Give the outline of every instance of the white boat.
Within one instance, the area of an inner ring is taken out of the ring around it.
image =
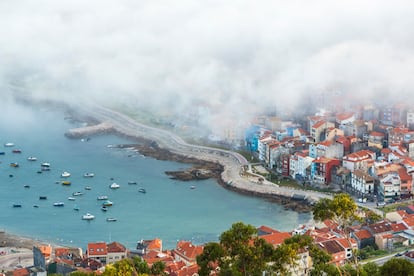
[[[107,200],[101,205],[107,207],[114,205],[113,204],[113,202],[109,200]]]
[[[74,197],[68,197],[68,200],[74,201],[76,198]]]
[[[42,162],[44,163],[41,163],[41,167],[44,167],[49,168],[50,167],[50,163],[46,162]]]
[[[114,222],[118,220],[115,218],[110,217],[105,220],[109,222]]]
[[[57,202],[53,203],[53,206],[59,207],[63,207],[64,205],[64,203],[62,202]]]
[[[85,190],[91,190],[93,188],[91,186],[87,186],[86,185]]]
[[[33,156],[30,156],[26,159],[29,161],[36,161],[37,159],[37,158]]]
[[[71,174],[70,173],[65,171],[65,173],[64,171],[61,175],[61,177],[65,178],[70,177]]]
[[[81,219],[86,220],[92,220],[96,217],[95,216],[89,213],[87,213],[81,217],[83,218]]]
[[[3,145],[6,147],[13,147],[14,145],[14,143],[10,142],[6,143]]]
[[[116,183],[112,183],[109,187],[112,189],[117,189],[121,186],[120,185]]]
[[[98,200],[107,200],[108,198],[108,196],[104,195],[100,195],[102,196],[98,196],[97,199]]]
[[[144,193],[145,195],[146,191],[144,188],[141,188],[138,190],[140,193]]]
[[[83,175],[85,178],[89,178],[94,177],[94,173],[86,173]]]
[[[74,196],[78,196],[83,195],[83,193],[78,191],[79,192],[73,192],[72,195]]]

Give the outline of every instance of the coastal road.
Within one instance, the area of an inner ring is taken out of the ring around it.
[[[10,253],[3,255],[0,256],[0,271],[2,270],[7,271],[11,271],[15,269],[20,267],[24,267],[33,266],[33,254],[32,250],[20,248],[15,250],[15,253]]]
[[[294,189],[285,187],[281,187],[269,181],[258,182],[255,178],[250,178],[242,176],[242,167],[248,164],[248,161],[241,155],[235,152],[220,149],[197,145],[190,144],[186,142],[180,137],[168,131],[148,126],[140,123],[131,118],[126,115],[104,107],[95,105],[91,108],[90,106],[77,108],[81,114],[84,114],[94,118],[101,122],[107,122],[111,124],[115,130],[124,135],[132,137],[140,137],[156,141],[160,147],[165,148],[175,153],[208,161],[217,162],[224,166],[224,170],[222,174],[222,178],[225,183],[232,188],[260,195],[271,195],[288,197],[302,197],[315,202],[321,198],[332,198],[330,194],[316,192],[314,191]]]

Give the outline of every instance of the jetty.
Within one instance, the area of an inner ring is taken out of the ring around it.
[[[114,129],[112,124],[108,122],[103,122],[98,124],[90,126],[81,127],[68,130],[64,135],[70,138],[80,138],[89,136],[97,134],[106,133],[112,132]]]

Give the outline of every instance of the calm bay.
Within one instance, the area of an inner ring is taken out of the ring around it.
[[[288,231],[309,220],[310,215],[286,210],[280,205],[258,198],[246,196],[224,189],[213,180],[182,182],[172,180],[163,172],[185,168],[189,165],[146,158],[130,149],[120,149],[108,146],[132,142],[130,140],[114,135],[93,136],[89,141],[78,139],[68,139],[63,134],[69,129],[80,125],[66,119],[63,110],[54,108],[36,107],[5,102],[4,114],[0,117],[0,152],[5,152],[0,158],[0,228],[12,233],[54,243],[85,248],[88,242],[103,241],[117,241],[129,248],[134,248],[137,241],[143,239],[162,238],[164,248],[173,248],[178,240],[190,240],[197,244],[217,240],[220,233],[230,228],[232,223],[242,221],[256,226],[265,225],[284,231]],[[113,204],[106,213],[101,210],[102,201],[97,200],[98,195],[107,195]],[[61,184],[61,173],[65,171],[70,172],[71,185],[66,186]],[[47,162],[51,164],[50,171],[40,172],[40,162]],[[95,216],[95,220],[87,221],[80,219],[87,211]],[[67,200],[75,191],[84,193],[73,200]],[[65,207],[54,207],[53,202],[65,202]],[[119,189],[110,189],[109,185],[114,182],[120,185]],[[86,172],[92,172],[96,176],[89,178],[82,177]],[[27,161],[28,156],[36,156],[38,161]],[[8,142],[15,143],[14,147],[3,147]],[[105,221],[109,217],[117,218],[116,222]],[[13,153],[12,149],[21,149],[21,153]],[[22,204],[21,208],[13,208],[13,204]],[[39,200],[39,196],[47,196],[47,200]],[[9,165],[15,162],[19,164],[17,168]],[[140,193],[138,188],[144,188],[146,193]],[[127,183],[134,180],[134,186]],[[91,190],[84,190],[87,185]],[[80,211],[74,210],[75,205]]]

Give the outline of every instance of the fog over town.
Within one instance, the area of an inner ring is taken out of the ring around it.
[[[306,1],[214,1],[127,1],[54,1],[50,0],[28,1],[5,0],[0,2],[0,21],[2,28],[0,39],[0,70],[1,94],[8,95],[22,91],[36,98],[82,102],[95,101],[102,104],[120,103],[156,113],[167,113],[174,117],[200,116],[199,123],[211,128],[224,118],[247,120],[260,113],[276,111],[291,111],[304,103],[320,104],[320,100],[327,95],[336,95],[346,100],[361,102],[366,99],[403,100],[413,91],[414,39],[410,32],[414,22],[414,4],[410,1],[330,1],[326,0]]]

